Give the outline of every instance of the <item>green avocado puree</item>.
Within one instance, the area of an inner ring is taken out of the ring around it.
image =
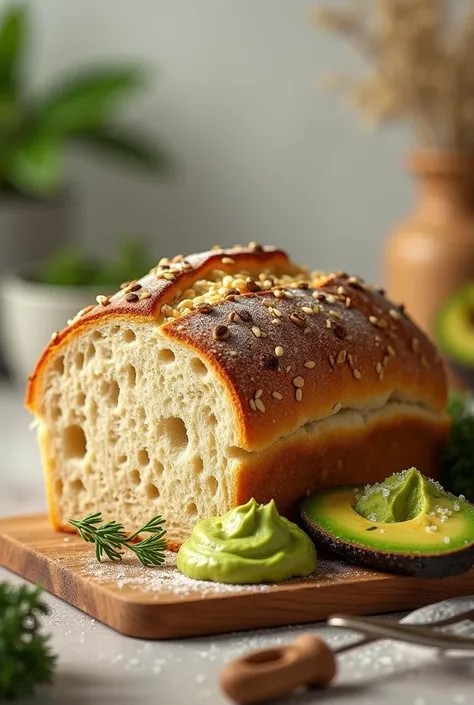
[[[280,582],[296,576],[306,576],[314,572],[316,565],[316,550],[310,538],[295,524],[280,516],[273,500],[266,504],[259,504],[252,498],[248,503],[231,510],[223,516],[204,519],[194,526],[191,536],[182,544],[177,557],[177,567],[184,575],[195,579],[225,583],[240,584],[251,584],[267,582]]]
[[[355,511],[361,516],[371,521],[382,523],[389,523],[410,521],[421,514],[428,515],[436,502],[441,496],[448,495],[444,492],[439,484],[425,477],[414,468],[394,474],[383,482],[366,487],[355,503]]]

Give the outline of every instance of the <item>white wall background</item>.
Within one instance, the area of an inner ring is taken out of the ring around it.
[[[70,177],[80,190],[82,209],[81,231],[87,246],[105,251],[112,240],[129,232],[146,235],[158,255],[205,248],[216,242],[225,245],[254,239],[288,248],[295,258],[319,268],[343,268],[380,281],[380,255],[384,236],[410,206],[412,185],[402,166],[408,142],[402,131],[367,132],[337,98],[318,89],[318,77],[338,67],[350,66],[353,57],[345,44],[320,32],[310,21],[311,0],[33,0],[35,35],[31,80],[36,88],[81,63],[124,58],[137,59],[158,70],[155,85],[126,111],[125,119],[163,137],[179,156],[179,177],[166,184],[82,155],[71,158]]]

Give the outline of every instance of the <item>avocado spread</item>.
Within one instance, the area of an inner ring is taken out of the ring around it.
[[[440,484],[422,475],[414,468],[393,475],[381,483],[365,487],[337,487],[321,491],[302,502],[301,515],[305,527],[318,545],[325,546],[347,560],[390,571],[430,577],[441,577],[466,571],[474,564],[474,507],[463,499],[444,491]]]
[[[316,550],[310,538],[295,524],[280,516],[273,500],[263,506],[252,499],[248,503],[231,510],[223,516],[204,519],[194,526],[191,536],[182,544],[177,557],[177,567],[182,573],[191,578],[225,583],[240,584],[270,582],[278,582],[297,576],[306,576],[314,572],[316,565]]]

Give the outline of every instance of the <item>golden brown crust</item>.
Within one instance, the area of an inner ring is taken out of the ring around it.
[[[163,332],[197,350],[224,381],[234,401],[240,428],[240,445],[247,450],[262,449],[308,422],[326,417],[338,411],[339,407],[370,409],[378,406],[383,398],[395,394],[442,413],[446,404],[446,384],[443,366],[433,345],[411,320],[377,291],[361,288],[360,284],[346,276],[333,276],[322,282],[318,289],[285,289],[292,298],[275,298],[276,291],[245,295],[218,304],[208,313],[195,313],[164,325]],[[221,340],[216,339],[216,328],[222,325],[228,326],[228,336]],[[237,320],[229,321],[234,311],[238,314]],[[309,313],[316,305],[319,313]]]
[[[393,394],[439,412],[445,408],[447,393],[444,369],[433,345],[401,309],[396,307],[379,292],[344,273],[316,281],[313,288],[275,287],[271,290],[234,296],[211,307],[208,313],[194,311],[162,326],[162,333],[199,352],[225,384],[232,399],[239,426],[239,445],[248,450],[262,449],[307,423],[337,413],[339,407],[372,409]],[[104,304],[94,306],[53,339],[41,358],[29,382],[26,403],[31,412],[36,410],[42,372],[59,346],[67,345],[70,339],[107,318],[118,317],[138,321],[156,321],[163,304],[172,301],[178,290],[185,290],[198,278],[205,279],[215,268],[231,273],[244,269],[255,273],[265,268],[278,273],[291,271],[292,266],[286,254],[273,248],[241,249],[217,250],[171,261],[158,270],[158,277],[171,275],[173,279],[157,278],[157,269],[119,292]]]
[[[363,428],[348,426],[344,428],[336,425],[322,434],[304,437],[300,435],[261,452],[249,455],[243,460],[235,481],[233,500],[235,506],[245,503],[253,497],[260,502],[267,502],[273,498],[281,512],[288,516],[297,502],[308,493],[312,493],[326,487],[349,484],[370,484],[382,481],[393,473],[414,466],[428,476],[438,479],[439,475],[439,458],[449,432],[449,424],[446,418],[437,420],[422,416],[414,410],[412,414],[403,411],[384,418],[378,418]]]

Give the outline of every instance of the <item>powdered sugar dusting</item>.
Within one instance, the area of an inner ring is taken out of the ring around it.
[[[126,558],[119,563],[105,562],[98,563],[92,555],[84,555],[80,573],[102,583],[111,583],[118,589],[134,589],[149,593],[167,593],[171,596],[189,596],[197,593],[201,596],[209,596],[214,594],[237,593],[249,592],[253,593],[274,590],[289,584],[315,587],[352,578],[369,577],[374,573],[341,562],[325,560],[320,560],[315,574],[309,578],[297,578],[278,584],[235,585],[196,580],[184,576],[176,567],[176,554],[167,551],[165,561],[161,566],[143,567],[135,558]]]

